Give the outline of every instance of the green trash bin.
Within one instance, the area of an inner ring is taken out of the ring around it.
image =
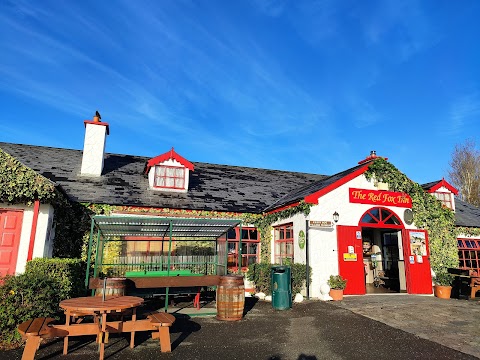
[[[291,268],[288,266],[273,266],[271,269],[271,276],[272,298],[272,305],[275,310],[284,310],[292,308],[292,300],[291,277]]]

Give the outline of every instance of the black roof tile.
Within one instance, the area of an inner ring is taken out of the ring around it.
[[[455,197],[455,226],[474,227],[480,227],[480,208],[465,202]]]
[[[79,176],[83,151],[76,150],[7,143],[0,143],[0,148],[13,156],[27,166],[53,181],[74,201],[131,206],[160,207],[197,210],[210,210],[259,213],[279,198],[296,188],[301,187],[326,177],[322,175],[212,164],[198,162],[194,163],[195,171],[190,173],[189,193],[180,193],[162,192],[149,189],[147,177],[144,173],[145,165],[149,158],[145,157],[107,153],[104,162],[104,170],[101,177]]]

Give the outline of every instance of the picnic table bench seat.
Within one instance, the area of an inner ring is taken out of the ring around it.
[[[169,313],[161,312],[152,312],[147,314],[147,318],[150,319],[152,326],[158,328],[158,332],[152,332],[152,339],[159,337],[161,352],[171,352],[171,346],[170,333],[169,329],[175,321],[175,317]]]
[[[41,340],[44,339],[56,337],[63,337],[68,335],[67,331],[51,327],[49,324],[56,320],[52,318],[41,317],[41,318],[30,319],[18,325],[17,330],[25,341],[26,338],[26,345],[22,356],[22,360],[33,360],[36,352],[40,345]]]

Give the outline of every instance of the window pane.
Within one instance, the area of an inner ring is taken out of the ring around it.
[[[256,229],[249,229],[249,238],[253,240],[258,240],[258,233]]]
[[[376,223],[376,221],[370,216],[371,215],[367,213],[362,219],[361,222],[364,223]]]
[[[378,220],[379,218],[379,209],[377,208],[375,208],[370,211],[371,216],[372,216]]]
[[[230,228],[228,231],[227,235],[228,239],[236,239],[236,232],[235,228]]]
[[[286,244],[286,253],[289,254],[293,254],[293,244],[289,242],[287,243]]]
[[[248,230],[244,229],[242,229],[242,239],[248,239]]]
[[[257,244],[255,243],[251,243],[249,247],[249,249],[248,253],[251,254],[257,254]]]

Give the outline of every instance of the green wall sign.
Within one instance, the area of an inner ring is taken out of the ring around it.
[[[298,237],[299,248],[302,249],[304,249],[306,240],[305,239],[305,234],[303,230],[300,230]]]

